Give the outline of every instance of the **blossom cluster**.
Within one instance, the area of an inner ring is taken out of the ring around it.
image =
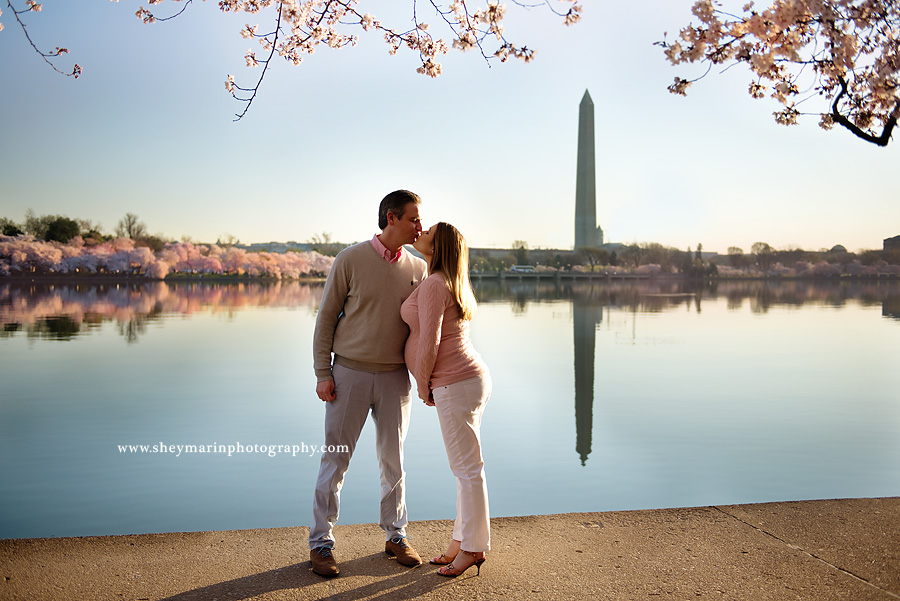
[[[221,11],[228,13],[242,12],[254,15],[264,11],[273,22],[269,30],[260,32],[259,25],[246,24],[239,32],[243,39],[257,40],[265,56],[258,57],[252,47],[244,55],[245,65],[251,68],[262,67],[262,72],[254,87],[242,87],[236,84],[233,75],[228,75],[224,85],[228,93],[248,105],[238,118],[242,117],[253,100],[268,67],[275,54],[293,65],[298,65],[320,45],[336,48],[356,45],[358,38],[355,31],[378,31],[382,33],[392,55],[404,47],[418,54],[419,60],[418,73],[434,78],[443,73],[439,57],[447,53],[451,47],[462,51],[477,48],[486,60],[494,57],[504,63],[510,58],[518,58],[528,62],[534,58],[534,50],[511,43],[505,38],[503,24],[506,8],[497,0],[452,0],[445,9],[433,0],[434,16],[443,23],[452,41],[449,45],[443,38],[432,36],[429,25],[418,16],[416,1],[412,0],[412,28],[400,30],[385,25],[374,16],[359,9],[360,0],[220,0],[218,4]],[[568,26],[580,21],[582,7],[579,0],[547,0],[544,4]],[[135,15],[144,22],[149,23],[173,17],[159,18],[141,5]],[[152,6],[164,0],[148,0]]]
[[[244,249],[215,245],[198,245],[188,242],[167,244],[161,251],[155,253],[145,246],[137,247],[132,239],[120,238],[93,246],[85,246],[80,236],[66,244],[36,240],[28,236],[0,236],[0,276],[15,273],[111,273],[138,274],[161,280],[170,274],[212,274],[258,276],[270,277],[278,279],[327,274],[334,259],[315,252],[289,252],[285,253],[249,252]]]
[[[26,8],[19,11],[16,11],[12,4],[8,2],[8,4],[15,14],[27,12],[40,12],[42,9],[42,5],[38,3],[34,0],[26,0]],[[0,22],[0,32],[4,29],[2,22]],[[0,9],[0,16],[2,16],[2,9]]]
[[[900,4],[895,0],[774,0],[768,8],[757,12],[752,1],[736,16],[722,10],[711,0],[698,0],[691,9],[699,24],[683,27],[674,43],[661,42],[667,58],[673,65],[698,62],[714,65],[745,63],[754,75],[748,90],[753,98],[772,97],[784,107],[773,114],[778,123],[788,125],[797,123],[802,102],[819,97],[828,102],[820,114],[820,126],[828,130],[837,123],[866,141],[886,146],[900,113],[898,90],[900,83]],[[682,96],[693,81],[677,77],[668,90]]]

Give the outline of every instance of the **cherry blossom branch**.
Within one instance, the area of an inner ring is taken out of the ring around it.
[[[148,10],[146,10],[142,7],[135,13],[137,17],[142,19],[145,24],[153,23],[157,21],[164,22],[175,18],[181,15],[187,8],[191,4],[193,0],[186,0],[181,10],[174,14],[167,17],[157,17]],[[150,5],[159,3],[163,0],[149,0]]]
[[[236,100],[246,103],[244,109],[241,113],[236,113],[236,117],[233,121],[239,121],[246,115],[250,107],[257,96],[259,89],[271,63],[272,58],[274,54],[281,29],[281,18],[282,14],[279,9],[274,32],[270,35],[274,36],[273,40],[269,43],[267,35],[263,39],[271,46],[268,58],[261,62],[264,64],[261,74],[255,86],[251,89],[246,89],[233,85],[233,76],[229,75],[226,84],[226,88]],[[245,56],[248,66],[258,66],[259,62],[255,59],[255,55],[248,50],[248,54]],[[239,97],[235,94],[234,88],[244,92],[252,92],[249,98],[244,99]]]
[[[754,76],[748,90],[752,97],[761,98],[767,94],[785,107],[773,113],[778,124],[795,125],[800,114],[796,106],[818,96],[826,101],[819,125],[830,130],[836,122],[864,140],[882,146],[887,144],[900,112],[900,3],[895,0],[819,0],[815,3],[772,0],[770,6],[761,11],[754,10],[752,2],[744,7],[744,15],[734,15],[718,10],[712,0],[697,0],[691,10],[701,25],[689,25],[679,32],[679,39],[671,43],[661,42],[667,59],[674,65],[698,62],[712,64],[746,64]],[[677,76],[669,91],[685,96],[687,87],[707,73],[692,81]],[[872,128],[879,123],[885,125],[880,134]]]
[[[432,36],[426,23],[419,21],[417,0],[412,0],[413,27],[400,33],[382,24],[370,14],[358,11],[355,7],[361,0],[218,0],[221,12],[243,12],[254,14],[271,6],[277,11],[275,31],[264,36],[257,33],[258,26],[246,25],[240,34],[245,38],[256,38],[269,54],[267,59],[259,61],[250,49],[244,56],[248,68],[263,65],[262,72],[254,87],[241,87],[236,84],[233,75],[228,75],[225,86],[235,99],[246,104],[242,112],[235,115],[238,121],[245,116],[258,93],[276,51],[288,62],[298,66],[302,61],[302,54],[312,54],[318,45],[324,44],[334,49],[357,44],[357,37],[338,31],[337,26],[360,27],[366,32],[373,29],[382,33],[392,55],[403,46],[419,54],[418,73],[434,78],[442,74],[442,65],[435,59],[450,50],[447,43]],[[477,47],[487,63],[494,57],[505,63],[509,58],[519,58],[527,62],[534,59],[534,51],[526,46],[517,47],[504,37],[502,21],[506,9],[496,0],[468,0],[469,4],[484,1],[484,7],[471,12],[466,0],[451,0],[446,11],[434,0],[428,1],[448,27],[453,37],[452,48],[463,51]],[[553,13],[564,18],[565,25],[572,25],[580,20],[581,0],[553,0],[557,3],[572,4],[567,11],[561,12],[548,0],[541,4],[529,5],[513,0],[518,5],[528,7],[546,6]],[[171,19],[183,13],[192,0],[188,0],[179,12],[169,17],[159,18],[141,6],[135,15],[146,23]],[[495,37],[498,45],[497,50],[490,54],[485,45],[491,36]],[[147,0],[151,4],[159,4],[165,0]]]
[[[844,127],[860,138],[866,141],[883,147],[887,146],[891,138],[892,130],[896,126],[900,109],[900,100],[898,100],[894,109],[885,123],[880,135],[876,136],[867,132],[856,125],[845,116],[839,112],[839,104],[842,98],[847,92],[847,83],[843,78],[839,78],[841,90],[837,95],[832,105],[831,117],[835,122]]]
[[[569,10],[564,13],[557,10],[549,0],[533,4],[529,4],[522,2],[519,0],[512,0],[513,4],[517,5],[524,8],[537,8],[545,5],[551,12],[558,16],[564,17],[566,25],[575,24],[580,18],[581,6],[574,3],[576,0],[562,0],[565,1],[572,2],[573,6]]]
[[[445,12],[436,4],[435,0],[430,0],[433,8],[440,15],[447,25],[453,32],[456,37],[458,37],[456,26],[458,23],[452,21],[446,16],[453,13],[450,11]],[[480,52],[486,63],[490,66],[489,58],[485,52],[480,40],[476,40],[476,44]],[[466,7],[465,13],[468,20],[468,11]],[[465,2],[462,2],[463,7],[465,8]]]
[[[82,69],[80,65],[76,63],[71,73],[62,71],[48,59],[53,57],[57,57],[64,53],[68,54],[68,49],[57,46],[53,52],[47,53],[40,50],[31,38],[25,24],[19,16],[21,14],[27,12],[40,12],[43,6],[34,0],[27,0],[25,5],[29,8],[18,10],[11,4],[11,0],[7,0],[7,4],[29,43],[37,54],[56,72],[67,77],[71,76],[77,79],[82,73]],[[2,23],[0,23],[0,32],[3,28]]]

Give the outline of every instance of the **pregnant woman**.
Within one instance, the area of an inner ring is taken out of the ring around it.
[[[437,572],[443,576],[457,577],[474,564],[478,573],[491,544],[487,489],[481,450],[480,428],[483,410],[491,392],[491,382],[488,369],[470,342],[468,330],[476,305],[468,274],[468,246],[456,227],[443,222],[435,225],[417,239],[414,246],[426,258],[429,274],[401,306],[401,316],[410,328],[405,354],[406,365],[416,380],[419,396],[426,404],[436,408],[451,469],[457,481],[457,512],[451,541],[443,554],[430,562],[442,566]]]

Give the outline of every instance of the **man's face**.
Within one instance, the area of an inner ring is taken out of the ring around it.
[[[413,202],[409,202],[405,207],[402,217],[398,218],[394,213],[389,213],[389,226],[394,227],[402,244],[413,244],[422,231],[422,226],[419,214],[419,205]]]

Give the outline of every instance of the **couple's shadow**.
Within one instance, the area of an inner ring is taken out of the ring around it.
[[[436,574],[436,568],[426,563],[415,568],[407,568],[386,557],[382,552],[340,562],[341,575],[335,578],[325,579],[312,572],[310,562],[303,562],[182,592],[165,598],[159,601],[197,601],[215,599],[222,601],[240,601],[274,592],[291,590],[298,594],[297,599],[340,599],[350,601],[357,599],[412,599],[449,584],[448,580]]]

